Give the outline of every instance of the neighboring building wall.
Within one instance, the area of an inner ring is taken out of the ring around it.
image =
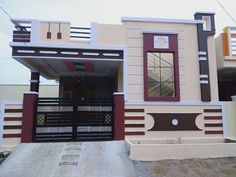
[[[6,85],[7,84],[3,84],[1,85],[0,86],[0,100],[22,100],[23,98],[23,93],[25,92],[29,92],[30,90],[30,86],[28,85],[16,85],[12,84]],[[39,97],[58,97],[59,89],[58,85],[40,85],[39,92]]]
[[[236,131],[235,127],[236,123],[236,99],[235,101],[229,102],[224,102],[225,112],[225,116],[226,118],[224,122],[224,131],[225,129],[224,133],[225,137],[232,138],[232,139],[236,139]]]

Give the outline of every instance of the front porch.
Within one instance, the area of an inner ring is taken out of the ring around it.
[[[31,82],[30,92],[24,95],[21,142],[62,141],[78,141],[101,140],[113,140],[124,139],[124,98],[123,94],[113,94],[119,92],[123,92],[123,68],[124,50],[118,47],[109,47],[94,45],[94,26],[90,28],[80,28],[70,27],[70,24],[66,22],[53,22],[22,20],[13,19],[12,21],[16,26],[17,31],[13,31],[13,42],[10,44],[12,48],[12,57],[24,65],[31,70]],[[56,80],[59,84],[59,94],[57,98],[40,98],[37,94],[39,91],[40,75],[47,79]],[[79,31],[75,32],[75,30],[89,30],[89,32]],[[72,38],[76,37],[72,34],[77,34],[76,42]],[[45,31],[47,25],[50,28]],[[59,31],[56,30],[59,25]]]

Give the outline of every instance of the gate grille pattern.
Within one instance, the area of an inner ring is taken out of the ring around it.
[[[59,141],[80,141],[113,140],[113,99],[87,99],[79,100],[56,98],[38,98],[36,105],[36,112],[34,124],[34,142]]]

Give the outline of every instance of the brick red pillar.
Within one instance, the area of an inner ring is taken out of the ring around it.
[[[122,93],[117,93],[119,92],[115,93],[114,94],[114,140],[124,140],[124,94]]]
[[[21,142],[23,143],[27,143],[32,142],[33,132],[33,127],[35,112],[35,101],[36,101],[38,97],[38,93],[36,92],[30,92],[28,93],[24,93],[23,102],[23,108],[22,125]]]

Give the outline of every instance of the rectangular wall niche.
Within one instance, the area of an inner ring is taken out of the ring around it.
[[[158,35],[154,36],[154,48],[161,49],[169,49],[169,37],[167,36],[161,36]]]

